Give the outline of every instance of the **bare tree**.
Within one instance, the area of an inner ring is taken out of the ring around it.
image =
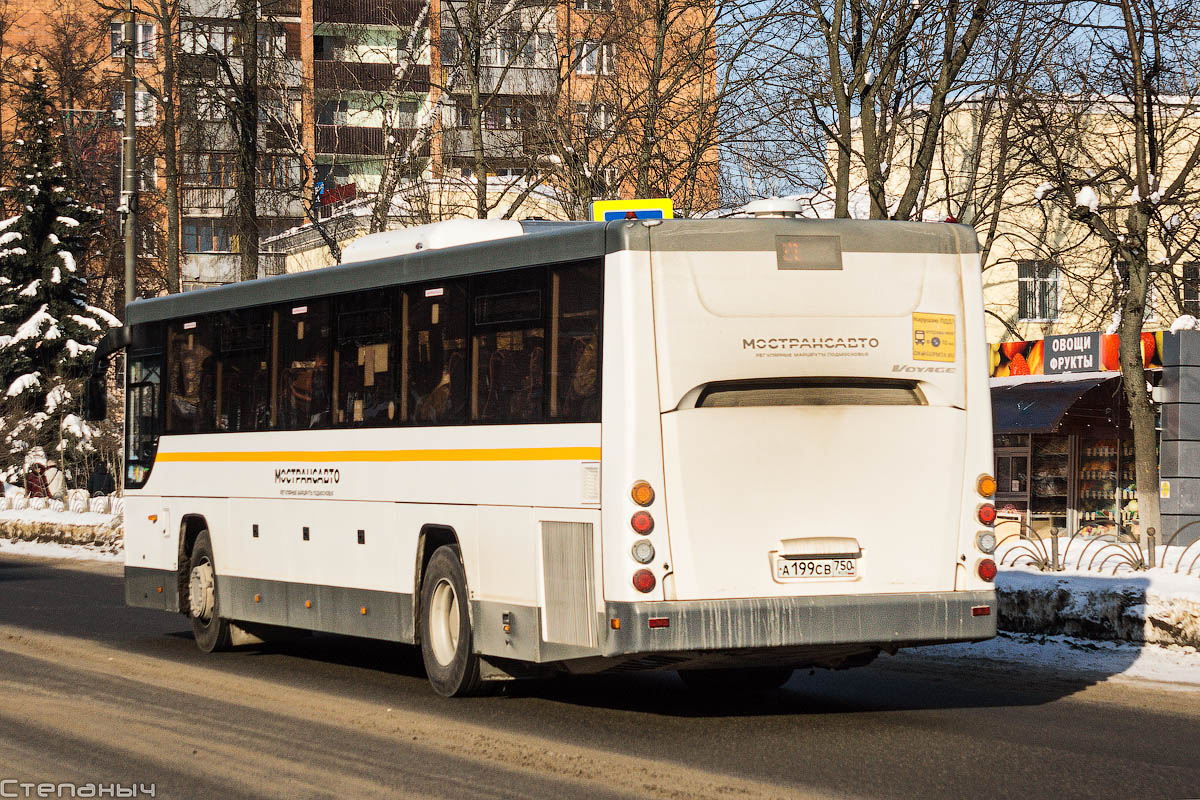
[[[1160,531],[1154,408],[1147,389],[1141,339],[1152,284],[1170,283],[1181,260],[1196,258],[1197,215],[1200,211],[1200,99],[1195,72],[1200,26],[1191,4],[1178,0],[1099,0],[1088,5],[1086,18],[1077,21],[1073,46],[1059,49],[1043,91],[1026,95],[1021,117],[1023,142],[1046,183],[1041,194],[1048,213],[1061,215],[1076,223],[1081,240],[1100,254],[1106,278],[1092,283],[1097,303],[1115,311],[1114,332],[1120,333],[1120,365],[1133,431],[1139,517],[1143,538],[1150,528]]]

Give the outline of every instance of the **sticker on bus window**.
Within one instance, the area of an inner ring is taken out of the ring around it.
[[[184,330],[189,330],[197,328],[197,322],[186,322],[182,325]]]
[[[291,311],[293,315],[303,314],[308,311],[308,307],[306,305],[304,306],[293,307]]]
[[[444,295],[444,288],[432,288],[425,290],[425,297],[428,298],[435,297],[439,297]]]
[[[956,354],[955,329],[955,316],[950,314],[912,313],[913,329],[913,360],[954,362]]]

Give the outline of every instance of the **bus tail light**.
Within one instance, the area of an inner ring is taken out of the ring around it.
[[[632,557],[638,562],[642,564],[647,564],[654,560],[655,554],[655,549],[649,540],[645,539],[639,539],[634,544],[631,550]]]
[[[997,488],[997,481],[993,476],[986,474],[982,474],[977,480],[976,490],[979,495],[986,498],[990,498],[995,495]]]
[[[977,517],[980,523],[986,525],[991,525],[995,522],[997,514],[995,506],[990,503],[984,503],[979,506],[977,512]]]
[[[986,554],[991,554],[995,552],[996,546],[996,537],[994,532],[990,530],[977,532],[976,540],[977,548],[982,552]]]
[[[643,535],[649,534],[654,529],[654,521],[651,515],[646,511],[637,511],[631,518],[630,522],[631,526],[636,533]]]
[[[655,498],[655,492],[649,483],[643,480],[635,482],[631,490],[631,499],[639,506],[646,507],[652,504]]]
[[[993,582],[997,574],[997,566],[994,560],[990,559],[982,559],[979,563],[977,569],[978,574],[981,579],[988,582]]]
[[[656,584],[656,580],[652,572],[643,568],[633,574],[633,585],[639,592],[647,593],[653,590]]]

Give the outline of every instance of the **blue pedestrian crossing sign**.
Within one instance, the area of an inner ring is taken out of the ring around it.
[[[609,221],[627,219],[673,219],[673,204],[670,198],[648,198],[646,199],[596,201],[592,203],[592,213],[594,221]]]

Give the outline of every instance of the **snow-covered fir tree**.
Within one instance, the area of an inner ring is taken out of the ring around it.
[[[36,447],[78,476],[96,431],[81,419],[81,387],[99,336],[120,322],[107,312],[87,303],[85,281],[78,263],[99,220],[99,212],[78,199],[62,163],[61,127],[41,67],[36,67],[22,88],[18,106],[12,186],[3,187],[18,215],[0,221],[0,471],[10,482],[20,475],[29,452]]]

